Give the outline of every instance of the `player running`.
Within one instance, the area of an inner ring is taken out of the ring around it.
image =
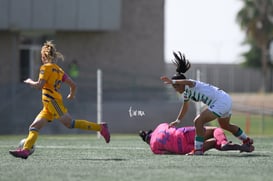
[[[177,128],[173,126],[171,128],[168,123],[162,123],[156,127],[154,131],[150,130],[151,131],[139,131],[139,135],[146,143],[150,145],[151,151],[155,154],[182,154],[182,155],[190,153],[194,149],[195,131],[195,127],[185,127]],[[244,145],[233,144],[227,140],[223,130],[221,128],[213,127],[205,127],[204,132],[205,132],[203,150],[204,152],[210,149],[214,148],[221,151],[235,150],[239,150],[241,152],[251,152],[255,149],[252,145],[248,146],[243,144]]]
[[[241,140],[244,144],[250,147],[253,143],[253,139],[249,138],[242,129],[237,126],[230,123],[232,105],[232,101],[230,97],[227,93],[220,89],[216,87],[200,81],[190,79],[186,79],[184,74],[191,66],[190,62],[179,52],[177,53],[173,52],[175,58],[173,62],[177,65],[176,72],[178,73],[170,79],[166,76],[162,76],[161,79],[165,84],[172,84],[173,87],[178,93],[183,94],[184,102],[178,116],[176,120],[170,123],[171,126],[180,123],[183,117],[186,113],[189,107],[189,100],[198,102],[202,102],[208,106],[205,110],[195,117],[194,122],[196,130],[196,135],[194,145],[194,149],[191,154],[198,155],[202,155],[204,150],[203,146],[204,142],[205,133],[203,125],[217,118],[220,127],[232,133],[236,137]]]
[[[9,153],[15,157],[19,157],[25,159],[27,159],[30,154],[30,150],[35,143],[38,137],[39,132],[47,123],[52,121],[55,119],[59,120],[62,124],[68,128],[76,128],[84,130],[88,130],[99,131],[104,138],[107,144],[110,142],[110,134],[106,123],[97,124],[97,123],[86,121],[88,120],[73,119],[66,108],[63,103],[62,96],[59,91],[62,84],[63,83],[67,84],[70,88],[70,92],[67,97],[67,99],[71,100],[75,98],[76,89],[76,85],[74,81],[57,65],[57,59],[65,60],[62,54],[56,50],[55,46],[51,41],[47,41],[41,49],[41,59],[43,64],[40,68],[39,78],[36,82],[29,78],[24,81],[27,84],[34,88],[42,90],[42,98],[43,108],[32,123],[29,128],[29,133],[24,145],[22,149],[10,150]]]

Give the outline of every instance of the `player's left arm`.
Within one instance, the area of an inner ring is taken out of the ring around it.
[[[44,85],[46,82],[44,79],[39,79],[38,81],[34,81],[30,78],[27,79],[23,82],[29,85],[34,88],[38,89],[42,89]]]
[[[70,100],[75,98],[76,91],[77,87],[75,82],[67,75],[65,74],[63,79],[64,83],[68,84],[70,88],[70,92],[67,97],[67,99],[71,99]]]

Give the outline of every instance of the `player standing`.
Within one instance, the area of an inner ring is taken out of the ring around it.
[[[40,68],[39,78],[37,82],[29,78],[24,81],[27,84],[34,88],[42,90],[42,98],[43,108],[32,123],[29,128],[29,133],[24,145],[22,149],[12,150],[9,151],[10,154],[16,157],[27,159],[30,154],[30,150],[37,140],[39,131],[49,122],[53,121],[54,119],[58,119],[62,124],[68,128],[76,128],[84,130],[88,130],[99,131],[104,138],[107,144],[110,142],[110,134],[106,123],[99,124],[85,120],[73,119],[66,108],[63,103],[62,96],[59,91],[62,84],[63,83],[67,84],[70,88],[70,92],[66,98],[70,100],[74,99],[76,91],[76,85],[74,81],[57,65],[57,59],[65,60],[63,56],[59,51],[58,53],[55,46],[51,41],[47,41],[41,49],[41,59],[43,64]]]
[[[166,76],[162,76],[161,79],[164,83],[168,84],[172,84],[173,88],[179,93],[184,95],[184,102],[181,109],[176,121],[170,123],[170,127],[179,123],[180,123],[183,117],[186,113],[189,107],[189,99],[198,102],[202,102],[208,106],[205,110],[195,117],[194,122],[196,130],[196,135],[194,145],[194,149],[191,154],[198,155],[203,155],[204,134],[205,136],[204,125],[205,124],[213,120],[217,119],[220,127],[232,133],[236,137],[241,140],[244,144],[249,146],[253,144],[253,139],[249,138],[242,129],[237,126],[230,123],[232,105],[232,101],[230,97],[227,93],[220,89],[216,87],[203,82],[198,81],[190,79],[186,79],[184,74],[191,66],[190,62],[180,52],[176,53],[174,51],[174,62],[177,66],[176,70],[177,74],[170,79]]]

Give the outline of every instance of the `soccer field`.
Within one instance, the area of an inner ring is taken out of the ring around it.
[[[94,133],[90,135],[55,135],[51,136],[43,135],[39,137],[34,154],[26,160],[15,158],[8,154],[8,150],[13,148],[24,136],[0,136],[0,152],[1,156],[0,173],[0,180],[3,181],[54,181],[62,180],[65,181],[83,181],[87,180],[100,181],[142,181],[150,180],[163,181],[168,180],[173,181],[177,180],[202,181],[207,180],[212,181],[217,180],[260,181],[266,181],[273,180],[273,146],[272,137],[254,137],[256,150],[252,153],[241,153],[233,151],[227,152],[221,152],[214,150],[207,151],[204,156],[159,155],[152,154],[147,144],[142,141],[137,135],[113,135],[110,144],[106,144],[103,139],[98,139]],[[234,142],[238,142],[236,139],[229,136]]]

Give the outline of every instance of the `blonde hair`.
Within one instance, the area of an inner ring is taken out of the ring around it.
[[[55,46],[52,41],[52,40],[50,41],[46,41],[43,46],[41,50],[41,54],[46,57],[48,63],[56,63],[58,59],[64,60],[64,56],[59,52],[57,51]]]

